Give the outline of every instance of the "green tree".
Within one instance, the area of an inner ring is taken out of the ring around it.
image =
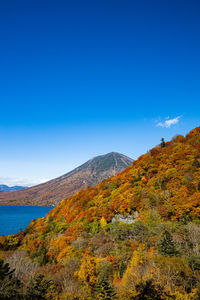
[[[198,183],[198,191],[200,191],[200,180]]]
[[[200,270],[200,257],[194,256],[193,256],[189,258],[189,264],[191,268],[193,271],[196,270]]]
[[[1,258],[0,261],[0,280],[4,280],[6,277],[11,275],[14,271],[15,270],[10,271],[10,268],[8,263],[4,263],[4,262]]]
[[[120,278],[122,278],[124,273],[126,269],[126,266],[123,260],[120,262],[119,271]]]
[[[109,283],[107,280],[103,279],[101,279],[98,284],[96,288],[95,289],[95,299],[102,300],[107,300],[116,298],[116,293],[115,293],[113,288]]]
[[[162,236],[158,244],[158,249],[160,253],[161,254],[165,256],[176,256],[178,255],[178,251],[176,250],[175,241],[174,243],[173,238],[169,231],[165,230],[162,234]]]
[[[161,138],[161,144],[160,144],[163,149],[165,147],[165,143],[164,138]]]
[[[200,168],[200,163],[197,158],[195,158],[192,164],[194,167],[199,168]]]
[[[38,257],[38,261],[40,265],[40,266],[45,265],[48,261],[47,253],[47,249],[42,245],[39,252],[42,254]]]
[[[10,271],[10,267],[8,263],[4,263],[4,262],[1,258],[0,261],[0,299],[3,300],[14,300],[23,299],[23,295],[21,293],[22,283],[16,278],[13,275],[14,270]]]
[[[48,294],[48,299],[53,299],[53,295],[52,296],[52,297],[50,296],[52,291],[52,295],[53,294],[54,288],[54,284],[52,280],[47,280],[45,279],[43,274],[38,274],[31,280],[26,292],[26,298],[32,300],[42,300],[47,299],[47,292]]]
[[[96,220],[92,222],[90,226],[92,234],[93,233],[94,234],[98,233],[100,228],[100,224],[99,224],[98,220]]]
[[[136,296],[133,298],[130,299],[139,300],[162,300],[166,299],[166,295],[164,295],[162,289],[159,285],[155,285],[151,279],[147,281],[143,283],[143,282],[140,283],[136,285],[137,296]]]

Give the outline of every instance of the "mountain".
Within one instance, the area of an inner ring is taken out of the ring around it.
[[[176,300],[185,299],[199,299],[200,277],[200,127],[193,130],[185,136],[177,135],[169,142],[163,142],[136,160],[125,170],[93,187],[89,187],[62,201],[44,217],[40,219],[33,220],[24,231],[14,235],[0,237],[0,255],[6,258],[12,269],[16,270],[14,274],[27,284],[27,280],[31,280],[32,294],[35,281],[36,291],[38,282],[44,285],[44,279],[51,280],[51,289],[42,290],[44,299],[116,299],[120,300],[143,299],[172,299]],[[45,277],[38,277],[39,272]]]
[[[27,205],[52,206],[57,204],[57,203],[65,198],[74,194],[81,189],[88,186],[92,186],[111,176],[116,174],[124,170],[128,166],[132,164],[132,159],[124,155],[114,152],[112,152],[105,155],[98,156],[91,159],[82,165],[78,167],[70,172],[62,176],[42,184],[19,191],[15,192],[4,193],[0,193],[0,205]]]
[[[6,185],[2,184],[1,186],[0,184],[0,192],[5,192],[18,191],[26,188],[28,187],[22,186],[12,186],[10,187]]]

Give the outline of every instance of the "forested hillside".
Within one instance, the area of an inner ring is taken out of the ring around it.
[[[40,272],[45,275],[37,285],[41,285],[46,280],[51,280],[51,289],[44,289],[44,299],[90,299],[186,299],[200,299],[200,172],[200,126],[191,131],[186,137],[178,135],[169,142],[162,142],[147,153],[138,158],[131,166],[121,173],[114,176],[93,187],[82,190],[75,195],[61,202],[42,219],[33,220],[24,232],[14,235],[0,238],[1,255],[10,265],[11,269],[16,269],[14,274],[24,284],[23,289],[29,289],[30,281],[32,276],[32,285]]]

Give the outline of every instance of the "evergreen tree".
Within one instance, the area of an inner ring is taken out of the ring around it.
[[[4,262],[1,258],[0,261],[0,299],[3,300],[14,300],[23,299],[23,295],[21,293],[22,283],[16,278],[13,275],[14,270],[10,271],[10,267],[8,263],[4,263]]]
[[[4,280],[6,277],[11,275],[14,271],[15,270],[10,271],[10,268],[8,263],[4,263],[4,262],[1,258],[0,261],[0,280]]]
[[[198,191],[200,191],[200,180],[198,183]]]
[[[106,279],[101,279],[98,284],[96,288],[95,289],[95,299],[102,300],[108,300],[116,298],[116,293],[115,293],[113,288]]]
[[[195,158],[192,164],[194,167],[199,168],[200,168],[200,163],[197,158]]]
[[[163,149],[165,146],[165,142],[163,137],[161,140],[161,144],[160,144]]]
[[[120,262],[119,272],[120,278],[122,278],[124,273],[126,269],[126,266],[123,260]]]
[[[155,285],[151,279],[147,281],[143,283],[143,282],[140,283],[136,285],[137,296],[131,298],[131,299],[138,300],[162,300],[166,299],[166,294],[165,296],[160,286],[159,285]]]
[[[39,249],[41,250],[39,251],[41,254],[38,259],[38,261],[40,265],[40,266],[45,265],[48,261],[47,253],[47,249],[43,246]]]
[[[163,233],[161,238],[158,244],[158,249],[161,254],[165,256],[176,256],[178,255],[178,251],[176,249],[175,242],[174,244],[173,238],[170,233],[166,229]]]
[[[51,280],[47,280],[45,279],[43,274],[38,274],[32,279],[27,289],[26,295],[27,299],[34,300],[42,300],[46,299],[46,294],[49,290],[53,290],[54,286],[53,281]],[[52,299],[54,298],[50,298],[48,299]]]

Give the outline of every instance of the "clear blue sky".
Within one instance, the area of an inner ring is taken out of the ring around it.
[[[0,183],[36,183],[63,174],[94,156],[112,151],[120,152],[131,157],[136,158],[158,143],[163,136],[167,141],[177,133],[185,134],[200,123],[200,1],[167,0],[90,0],[68,0],[7,0],[0,3],[0,125]]]

